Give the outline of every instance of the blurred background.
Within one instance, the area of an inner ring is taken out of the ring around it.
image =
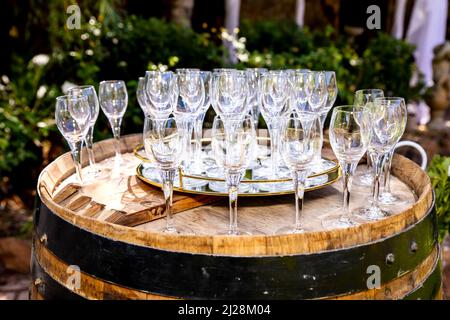
[[[54,124],[54,100],[74,84],[93,84],[98,88],[99,80],[125,79],[129,93],[129,103],[123,124],[123,134],[141,132],[143,123],[143,114],[136,101],[135,92],[138,77],[143,76],[146,70],[194,67],[208,70],[219,67],[262,67],[274,69],[303,68],[336,71],[339,93],[336,105],[352,103],[355,90],[363,88],[382,88],[388,96],[403,96],[407,99],[409,113],[408,128],[403,138],[419,142],[426,150],[431,161],[428,169],[439,200],[440,227],[444,236],[450,224],[450,186],[448,180],[450,157],[450,41],[449,7],[447,0],[157,0],[148,1],[126,0],[1,0],[0,6],[0,299],[26,298],[27,294],[32,214],[37,177],[44,166],[68,149]],[[95,140],[110,138],[106,117],[100,116],[96,126]],[[417,157],[412,151],[404,150],[410,158]],[[209,114],[206,123],[213,118]]]

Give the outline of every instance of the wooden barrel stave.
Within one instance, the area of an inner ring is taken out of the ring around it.
[[[337,230],[298,235],[241,237],[205,236],[198,237],[162,235],[151,231],[125,227],[110,223],[100,222],[88,216],[76,214],[76,209],[70,210],[51,200],[58,185],[66,179],[73,168],[65,161],[52,163],[42,174],[38,187],[42,202],[37,208],[35,215],[35,253],[36,277],[43,272],[54,281],[51,286],[58,284],[64,288],[66,276],[62,270],[55,272],[55,265],[66,266],[73,264],[79,266],[85,279],[83,292],[77,292],[83,297],[91,299],[113,299],[122,298],[145,299],[175,298],[194,299],[198,298],[245,299],[287,298],[296,299],[310,298],[365,299],[416,298],[430,299],[435,297],[440,283],[437,249],[437,235],[433,196],[428,176],[410,161],[396,156],[393,169],[394,174],[401,176],[417,195],[417,202],[402,213],[377,222],[353,228],[348,232]],[[382,277],[382,288],[367,290],[367,268],[370,264],[380,266]],[[139,135],[124,138],[122,151],[130,151],[139,142]],[[52,298],[56,296],[33,290],[36,297]],[[108,150],[108,141],[99,143],[96,150]],[[205,210],[213,207],[206,205]]]

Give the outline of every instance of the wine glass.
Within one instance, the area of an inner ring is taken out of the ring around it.
[[[213,155],[218,166],[224,170],[225,174],[225,178],[229,195],[229,208],[230,218],[229,229],[221,234],[234,235],[251,234],[248,232],[243,232],[238,229],[237,216],[237,210],[238,190],[240,182],[249,163],[256,144],[255,131],[252,117],[247,115],[242,118],[233,119],[229,119],[225,122],[220,116],[216,116],[213,123],[211,138]]]
[[[294,224],[280,229],[276,233],[280,234],[291,233],[303,233],[305,230],[300,220],[303,212],[303,203],[306,180],[313,162],[315,154],[317,150],[314,146],[314,141],[312,138],[315,132],[319,132],[321,128],[318,116],[314,114],[308,117],[300,119],[295,112],[288,120],[283,121],[281,136],[281,152],[286,164],[292,172],[292,176],[295,195],[295,215]]]
[[[379,220],[389,215],[390,213],[380,208],[379,203],[380,179],[383,167],[388,160],[389,154],[401,137],[405,129],[407,113],[404,105],[401,100],[394,100],[382,98],[377,98],[374,103],[374,111],[370,112],[371,124],[372,130],[371,139],[369,140],[368,149],[374,168],[374,182],[372,192],[372,200],[369,207],[361,208],[358,213],[358,217],[367,221]]]
[[[138,102],[139,105],[144,113],[144,116],[149,116],[151,115],[150,108],[151,103],[146,92],[145,85],[145,77],[139,77],[137,86],[136,91],[136,95]]]
[[[92,180],[100,175],[101,171],[96,164],[94,151],[93,150],[93,137],[94,127],[98,117],[99,113],[99,103],[97,95],[95,88],[91,85],[85,85],[83,86],[77,86],[69,89],[66,95],[80,96],[84,96],[87,98],[90,109],[90,119],[89,128],[85,138],[85,143],[87,150],[88,154],[89,164],[88,172],[84,174],[84,180]]]
[[[160,173],[161,182],[165,200],[166,225],[162,232],[175,234],[184,233],[194,233],[190,229],[184,226],[175,227],[173,222],[172,211],[173,182],[181,159],[182,147],[182,137],[176,122],[175,118],[165,118],[159,119],[150,117],[146,117],[144,123],[143,138],[145,151],[148,157],[155,160]]]
[[[289,78],[289,73],[281,71],[270,71],[261,75],[259,83],[259,99],[261,108],[261,112],[268,126],[270,136],[271,156],[270,170],[269,175],[272,180],[283,177],[283,171],[280,165],[282,159],[278,158],[280,154],[279,143],[281,128],[281,120],[290,113],[290,107],[289,100],[291,89]],[[278,189],[278,185],[271,183],[272,188]]]
[[[59,130],[66,140],[70,147],[76,171],[77,178],[80,185],[84,183],[82,174],[81,153],[82,144],[89,130],[91,118],[91,110],[87,97],[79,95],[68,95],[64,96],[60,96],[56,98],[55,119],[57,126]]]
[[[260,76],[268,71],[267,69],[263,68],[246,68],[245,71],[247,78],[248,90],[248,94],[247,103],[254,122],[255,130],[257,130],[259,121],[260,113],[259,103],[258,98],[258,83]]]
[[[191,168],[192,155],[191,148],[191,141],[195,120],[199,114],[201,109],[204,105],[205,93],[205,88],[202,76],[200,71],[195,69],[180,69],[177,73],[178,97],[178,101],[174,106],[174,110],[173,112],[180,130],[184,139],[184,149],[182,155],[182,165],[185,172],[190,172]]]
[[[328,96],[328,90],[326,80],[326,73],[322,71],[312,71],[307,73],[306,86],[306,91],[309,105],[312,111],[320,114],[326,104]]]
[[[313,111],[308,103],[308,97],[306,85],[307,85],[309,70],[299,69],[301,70],[296,70],[291,74],[289,78],[291,86],[291,93],[289,99],[289,103],[292,111],[297,113],[299,115],[305,112],[312,115]]]
[[[210,99],[211,77],[211,72],[207,71],[200,71],[200,74],[203,80],[205,90],[204,101],[203,105],[200,110],[194,124],[194,139],[195,143],[194,156],[194,166],[193,171],[199,173],[203,172],[202,149],[202,136],[203,124],[205,117],[210,105]]]
[[[114,145],[115,149],[114,170],[114,175],[117,175],[122,161],[120,143],[120,130],[122,119],[127,107],[128,99],[127,89],[123,80],[109,80],[107,81],[101,81],[99,87],[99,99],[101,108],[108,119],[113,132],[115,142]]]
[[[322,138],[320,142],[320,152],[316,154],[314,169],[315,172],[322,172],[328,168],[324,165],[322,161],[323,134],[325,121],[328,114],[335,102],[337,97],[338,91],[336,76],[334,71],[321,71],[325,74],[326,98],[325,102],[317,109],[321,125],[321,130]]]
[[[399,204],[405,202],[397,194],[392,193],[390,183],[390,173],[393,155],[395,150],[395,145],[399,142],[401,135],[389,152],[384,168],[384,173],[383,190],[380,194],[378,199],[379,203],[386,205]],[[402,124],[400,128],[402,136],[406,128],[407,116],[407,111],[406,104],[404,98],[398,97],[387,97],[381,99],[393,104],[399,104],[402,110],[401,112],[406,116],[402,120]],[[376,101],[379,99],[381,98],[377,98]]]
[[[231,69],[228,71],[216,71],[212,73],[211,92],[211,104],[217,115],[220,115],[221,119],[226,122],[229,119],[242,118],[246,113],[247,108],[246,101],[248,93],[248,88],[247,79],[244,73]]]
[[[375,99],[380,97],[384,97],[384,92],[380,89],[362,89],[356,91],[354,99],[354,105],[357,106],[367,107],[369,111],[374,112],[374,103]],[[369,155],[367,152],[366,161],[366,170],[355,174],[355,184],[366,186],[373,186],[373,172],[371,160]]]
[[[160,118],[167,118],[173,111],[178,99],[178,91],[177,76],[174,72],[151,71],[147,71],[145,76],[144,85],[144,90],[148,100],[143,99],[143,104],[148,103],[147,109],[147,113],[153,117]],[[143,98],[145,98],[144,94]]]
[[[367,149],[371,134],[369,114],[365,108],[351,105],[347,106],[334,107],[331,119],[329,131],[329,138],[333,151],[339,162],[342,173],[343,189],[343,204],[342,213],[330,216],[322,220],[322,225],[326,228],[343,228],[350,227],[357,224],[356,220],[352,217],[349,209],[350,193],[352,178],[358,163],[363,156]]]

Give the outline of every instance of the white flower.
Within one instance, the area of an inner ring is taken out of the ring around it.
[[[93,30],[93,34],[98,37],[99,35],[100,37],[101,32],[102,31],[98,28],[94,28]]]
[[[45,85],[41,85],[38,89],[36,95],[38,99],[42,99],[46,93],[47,91],[47,87]]]
[[[91,18],[90,16],[89,23],[91,25],[95,25],[96,21],[96,19],[93,15]]]
[[[61,87],[62,90],[65,95],[69,89],[72,88],[76,86],[77,85],[68,81],[65,81]]]
[[[38,66],[44,66],[49,62],[50,58],[48,55],[44,54],[39,54],[35,56],[31,59],[32,63]]]
[[[81,40],[87,40],[89,38],[89,34],[88,33],[84,33],[80,36]]]
[[[8,84],[10,81],[9,77],[6,75],[2,75],[1,80],[2,80],[4,84]]]
[[[92,56],[94,53],[92,49],[88,49],[85,51],[86,55]]]
[[[47,125],[48,124],[42,121],[41,121],[37,123],[37,126],[40,128],[45,128]]]

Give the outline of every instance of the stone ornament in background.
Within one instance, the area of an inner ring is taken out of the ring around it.
[[[431,114],[431,120],[429,124],[430,128],[435,129],[443,129],[445,126],[445,114],[450,102],[450,42],[448,41],[443,44],[436,47],[434,51],[435,56],[433,60],[433,78],[434,84],[428,91],[425,98],[428,105],[429,105]]]

